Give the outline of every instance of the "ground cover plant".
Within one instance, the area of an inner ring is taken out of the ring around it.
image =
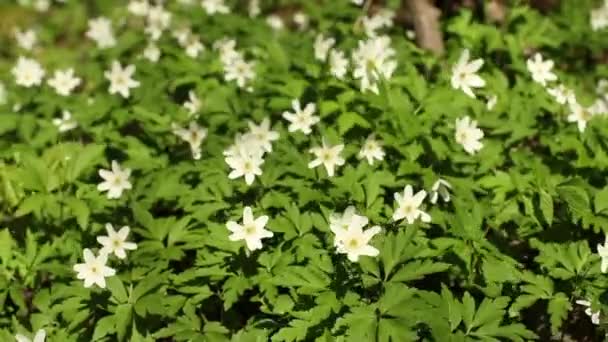
[[[608,2],[585,0],[539,1],[186,0],[157,2],[131,1],[22,0],[0,2],[0,341],[603,341],[607,322],[608,223]]]

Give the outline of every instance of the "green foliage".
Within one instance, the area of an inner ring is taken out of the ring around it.
[[[353,51],[367,38],[362,15],[380,10],[368,2],[361,8],[346,0],[302,1],[260,1],[262,14],[251,17],[245,1],[225,1],[232,13],[209,15],[197,1],[165,1],[165,10],[171,13],[171,23],[156,43],[162,55],[156,64],[141,56],[151,40],[145,31],[148,19],[128,13],[124,0],[82,1],[53,2],[47,13],[36,13],[33,0],[0,5],[0,315],[0,341],[12,341],[17,333],[29,336],[44,328],[50,341],[404,341],[461,341],[598,340],[605,334],[607,277],[601,270],[604,256],[598,250],[608,227],[608,125],[604,114],[595,114],[582,133],[568,118],[571,108],[560,104],[531,78],[526,62],[536,51],[555,62],[554,72],[585,107],[608,96],[595,88],[601,78],[608,78],[606,30],[593,31],[588,20],[596,1],[566,1],[544,14],[517,0],[510,4],[503,22],[493,23],[483,10],[446,6],[442,18],[446,56],[432,56],[409,38],[401,17],[378,34],[389,36],[397,66],[391,77],[379,77],[378,92],[361,91],[360,80],[353,78]],[[252,185],[231,177],[224,153],[251,121],[260,124],[266,117],[279,134]],[[100,253],[97,237],[106,235],[105,224],[130,227],[129,240],[138,244],[124,259],[110,257],[108,264],[117,274],[105,278],[106,287],[85,287],[72,267],[82,262],[85,247]],[[356,262],[338,251],[331,220],[350,206],[382,230],[368,242],[379,255],[361,255]],[[420,208],[431,216],[431,222],[396,220],[394,194],[409,185],[429,193],[438,179],[448,180],[451,200],[424,201]],[[245,88],[226,78],[218,50],[211,47],[224,37],[235,39],[238,49],[253,66],[254,77]],[[243,207],[252,207],[254,217],[268,216],[267,230],[273,233],[254,251],[231,239],[227,221],[242,221]],[[472,98],[451,86],[452,68],[465,48],[485,62],[479,73],[486,83]],[[344,52],[351,66],[343,81],[331,75],[329,64],[314,58],[314,43],[319,32],[336,40],[335,48]],[[290,110],[293,99],[314,104],[320,120],[309,135],[290,131],[282,113]],[[114,160],[131,170],[131,188],[114,200],[98,189],[102,170],[110,169]],[[137,67],[133,77],[140,83],[127,98],[109,92],[105,73],[114,61]],[[310,169],[311,149],[324,141],[331,145],[344,144],[344,163],[331,178],[323,167]],[[484,134],[482,150],[469,155],[455,139],[455,122],[466,115],[477,121]],[[17,85],[12,70],[21,55],[36,59],[47,71],[42,85],[33,88]],[[117,45],[101,50],[86,35],[89,19],[102,16],[111,19]],[[56,69],[73,68],[83,82],[68,96],[60,96],[46,83]],[[172,124],[187,127],[192,121],[207,129],[198,160]],[[186,26],[199,36],[205,50],[191,59],[173,34]],[[371,134],[382,143],[386,156],[371,165],[357,154]],[[14,27],[34,28],[39,40],[30,52],[14,43]],[[61,133],[52,121],[69,110],[78,127]],[[592,327],[583,307],[575,302],[589,300],[592,312],[600,312],[601,325]],[[194,116],[183,106],[191,91],[201,99],[201,108]],[[274,13],[285,21],[285,28],[273,31],[265,19]],[[308,26],[299,28],[292,15],[299,10],[308,16]],[[402,1],[373,2],[401,12]],[[492,95],[498,100],[492,109],[486,105]]]

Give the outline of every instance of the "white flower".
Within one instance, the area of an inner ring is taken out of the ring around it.
[[[481,149],[484,145],[480,141],[484,136],[483,131],[477,127],[477,120],[472,120],[468,115],[463,118],[456,119],[455,139],[458,144],[462,145],[466,152],[470,154],[474,154]]]
[[[23,57],[19,57],[16,65],[12,68],[11,72],[15,78],[16,84],[21,86],[28,87],[36,86],[40,85],[45,74],[44,70],[41,66],[36,60]]]
[[[318,166],[323,165],[327,172],[329,177],[333,177],[336,166],[340,166],[344,164],[345,160],[340,156],[341,151],[343,150],[344,146],[343,144],[339,144],[334,146],[328,145],[324,138],[322,141],[322,146],[313,147],[308,151],[313,154],[314,154],[316,158],[308,164],[308,168],[314,168]]]
[[[139,87],[140,83],[132,78],[135,71],[135,65],[129,65],[124,68],[122,66],[118,61],[113,61],[111,70],[104,72],[105,78],[109,80],[110,84],[109,93],[114,94],[119,93],[122,97],[127,98],[130,96],[130,89],[133,88]]]
[[[241,58],[236,58],[229,63],[224,65],[224,70],[225,74],[224,77],[226,81],[230,81],[235,80],[238,87],[243,88],[247,85],[247,83],[255,78],[254,66],[254,62],[247,62]]]
[[[477,59],[469,62],[470,54],[469,49],[464,49],[456,64],[452,67],[451,83],[452,87],[457,90],[460,89],[470,97],[475,98],[475,95],[471,88],[480,88],[485,86],[485,81],[476,73],[480,70],[484,63],[483,59]]]
[[[171,22],[172,15],[171,12],[167,11],[163,8],[162,4],[158,4],[149,8],[146,19],[146,24],[145,33],[149,35],[151,39],[155,41],[160,38],[164,30],[168,28]]]
[[[335,49],[330,51],[329,55],[329,59],[330,73],[338,79],[342,80],[346,74],[349,62],[344,55],[343,51],[335,50]]]
[[[253,122],[249,121],[248,124],[250,130],[248,134],[252,135],[251,136],[251,141],[255,143],[262,151],[267,152],[272,152],[272,142],[279,139],[279,133],[270,129],[270,120],[266,116],[258,126]]]
[[[234,39],[224,38],[214,42],[213,49],[218,50],[220,57],[221,62],[225,65],[229,64],[238,59],[243,59],[242,55],[236,50],[236,42]]]
[[[604,29],[608,26],[608,2],[604,2],[603,6],[595,9],[591,10],[590,17],[590,23],[593,30],[596,31]]]
[[[382,143],[380,141],[376,140],[374,135],[372,133],[366,140],[358,154],[358,158],[361,159],[366,158],[369,165],[373,165],[376,160],[382,161],[385,157],[385,153],[382,147]]]
[[[406,37],[411,40],[414,40],[416,38],[416,34],[414,30],[406,30]]]
[[[591,105],[590,110],[594,115],[604,115],[608,114],[608,103],[605,99],[599,98]]]
[[[497,102],[497,96],[495,95],[493,95],[489,97],[486,104],[486,108],[491,111],[495,106]]]
[[[533,58],[529,58],[527,61],[527,67],[532,76],[533,80],[545,87],[548,82],[557,80],[557,76],[551,71],[555,63],[551,60],[547,60],[545,61],[540,53],[536,53]]]
[[[183,108],[184,107],[189,111],[190,115],[194,115],[195,114],[199,111],[201,107],[201,103],[195,92],[191,89],[188,93],[188,95],[189,99],[183,104]]]
[[[307,15],[303,12],[299,11],[295,13],[294,12],[293,19],[294,23],[297,25],[300,30],[304,30],[308,27],[309,19]]]
[[[600,324],[600,319],[601,311],[597,311],[593,312],[590,302],[585,300],[576,300],[577,305],[578,304],[586,307],[585,312],[585,314],[589,316],[590,317],[593,324],[598,325]]]
[[[302,131],[306,135],[310,134],[312,131],[311,127],[320,121],[319,117],[314,115],[317,106],[313,103],[308,103],[302,110],[299,99],[292,100],[293,113],[288,111],[283,112],[282,117],[290,122],[288,129],[289,132]]]
[[[390,79],[397,66],[396,61],[392,59],[395,54],[395,50],[390,47],[390,38],[386,36],[382,36],[369,39],[365,41],[359,41],[359,45],[353,53],[352,58],[354,66],[353,77],[360,80],[360,86],[361,92],[369,90],[376,94],[380,93],[379,92],[377,84],[382,79]]]
[[[66,96],[70,95],[73,89],[77,87],[81,83],[81,79],[74,76],[74,70],[71,68],[63,70],[55,70],[53,77],[46,82],[56,91],[56,93],[62,96]]]
[[[600,79],[597,84],[596,89],[596,93],[601,96],[605,98],[608,98],[608,79]]]
[[[258,0],[249,0],[248,7],[248,13],[251,18],[257,17],[261,12],[260,3],[260,1]]]
[[[34,30],[28,30],[22,31],[19,29],[15,29],[14,32],[15,39],[19,47],[23,49],[28,51],[32,50],[35,45],[37,41],[37,36]]]
[[[235,241],[244,240],[249,251],[252,251],[263,248],[261,239],[273,237],[273,233],[270,231],[265,229],[265,225],[267,224],[269,217],[264,215],[257,218],[253,216],[251,207],[246,206],[243,211],[243,223],[239,224],[234,221],[229,221],[226,225],[229,231],[232,233],[229,237],[229,241]]]
[[[568,88],[562,84],[552,88],[548,88],[547,91],[558,103],[563,105],[565,104],[569,104],[573,105],[577,103],[576,98],[574,91]]]
[[[259,144],[255,137],[251,133],[241,134],[237,133],[234,140],[234,143],[227,148],[223,151],[223,155],[227,157],[239,156],[241,154],[253,154],[262,158],[265,152]]]
[[[224,14],[226,14],[230,12],[230,10],[228,6],[227,7],[223,0],[202,0],[201,4],[205,11],[208,15],[213,15],[217,13]]]
[[[346,231],[353,221],[360,222],[366,221],[363,226],[367,224],[368,219],[363,216],[357,215],[354,206],[349,206],[341,215],[336,213],[332,213],[329,218],[329,225],[330,229],[334,234],[339,235],[339,232]],[[334,246],[338,246],[338,244],[342,242],[338,239],[334,239]]]
[[[394,193],[394,197],[397,204],[397,208],[394,212],[392,218],[395,221],[401,220],[405,218],[408,224],[413,224],[419,217],[422,222],[431,222],[431,216],[425,212],[419,209],[420,206],[426,196],[426,190],[421,190],[414,195],[412,185],[406,185],[402,194],[398,193]]]
[[[365,2],[365,0],[351,0],[351,3],[356,5],[358,6],[362,6]]]
[[[97,45],[97,47],[102,49],[112,47],[116,45],[116,41],[113,33],[111,21],[107,18],[103,17],[99,17],[88,21],[88,25],[89,29],[85,34],[88,38],[94,41]]]
[[[98,184],[97,189],[102,192],[107,191],[107,199],[116,199],[121,197],[124,190],[132,188],[132,184],[128,181],[131,173],[131,169],[127,168],[123,169],[121,167],[114,159],[111,163],[111,170],[101,169],[98,172],[100,177],[104,179],[103,183]]]
[[[232,170],[228,176],[229,179],[234,179],[244,177],[247,185],[251,185],[256,177],[262,175],[262,171],[260,167],[263,163],[261,153],[257,153],[254,151],[247,150],[246,148],[239,148],[239,150],[225,158],[226,162]]]
[[[446,181],[442,179],[438,179],[433,185],[430,194],[430,203],[436,204],[439,197],[441,197],[444,202],[449,202],[451,198],[450,194],[451,184]]]
[[[177,125],[173,125],[173,133],[180,137],[185,142],[189,143],[191,149],[192,155],[194,160],[199,160],[201,157],[200,147],[207,135],[207,129],[200,127],[195,121],[191,121],[187,129],[181,127]]]
[[[7,92],[4,83],[0,82],[0,106],[6,104],[7,100]]]
[[[317,34],[314,44],[314,54],[316,59],[320,61],[325,62],[327,58],[329,50],[337,43],[333,37],[326,38],[321,34]]]
[[[153,43],[149,43],[143,51],[143,56],[151,62],[154,63],[158,62],[159,58],[160,58],[161,52],[157,45]]]
[[[182,27],[173,31],[172,36],[177,40],[179,45],[183,47],[187,44],[188,39],[192,34],[191,29],[188,27]]]
[[[62,113],[62,118],[56,118],[52,121],[54,125],[58,128],[59,132],[65,132],[73,129],[77,127],[78,125],[76,121],[72,119],[72,116],[70,112],[66,110],[65,109]]]
[[[50,7],[50,0],[35,0],[34,4],[34,8],[39,12],[47,12]]]
[[[136,16],[143,17],[147,16],[150,6],[147,0],[131,0],[129,3],[127,8],[129,12]]]
[[[597,251],[601,259],[601,272],[605,274],[608,270],[608,236],[606,236],[605,239],[604,245],[598,244],[597,247]]]
[[[576,122],[578,127],[579,132],[584,132],[588,121],[592,119],[595,114],[590,108],[582,106],[577,103],[569,105],[571,112],[567,118],[567,122]]]
[[[137,249],[137,245],[135,243],[126,241],[129,234],[130,228],[127,226],[123,226],[118,232],[114,230],[112,224],[108,223],[105,226],[108,236],[98,236],[97,241],[103,246],[99,254],[113,254],[120,259],[126,258],[126,250],[133,250]]]
[[[272,14],[273,15],[269,15],[266,19],[266,23],[274,30],[282,30],[284,27],[284,23],[280,16]]]
[[[186,55],[187,55],[192,58],[196,58],[198,57],[200,53],[204,51],[204,46],[201,42],[199,36],[194,34],[189,36],[186,43],[184,47]]]
[[[346,210],[338,224],[330,218],[330,229],[335,235],[334,240],[334,244],[337,248],[337,252],[343,254],[347,254],[348,259],[353,262],[357,262],[360,256],[378,256],[379,250],[369,245],[369,241],[382,230],[379,226],[375,226],[363,232],[363,227],[369,222],[366,217],[355,214],[354,207],[350,206]]]
[[[385,27],[389,27],[393,26],[393,19],[395,15],[394,11],[387,9],[382,9],[372,16],[370,17],[365,16],[361,20],[362,25],[365,32],[368,37],[376,37],[378,30]]]
[[[31,339],[21,334],[17,334],[16,333],[15,338],[17,342],[45,342],[46,337],[46,333],[44,329],[39,329],[36,333],[33,339]]]
[[[89,248],[83,250],[84,262],[73,266],[74,271],[78,273],[77,276],[78,279],[84,279],[84,287],[88,288],[95,284],[101,288],[105,288],[106,284],[105,278],[116,275],[116,270],[106,266],[108,255],[104,253],[100,253],[97,258]]]

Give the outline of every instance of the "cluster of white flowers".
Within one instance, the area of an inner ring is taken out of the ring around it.
[[[176,39],[178,43],[185,51],[186,55],[192,58],[197,58],[205,49],[205,48],[200,39],[200,36],[192,33],[191,29],[187,27],[174,31],[173,35]]]
[[[83,255],[84,263],[75,264],[73,268],[77,275],[78,279],[84,280],[84,287],[88,288],[95,284],[101,288],[105,288],[106,284],[105,278],[115,275],[116,271],[112,268],[107,266],[108,257],[113,254],[120,259],[126,259],[126,250],[134,250],[138,247],[135,243],[126,241],[128,237],[130,229],[128,226],[123,226],[119,231],[115,231],[111,224],[107,223],[105,227],[108,235],[97,236],[97,240],[102,246],[97,256],[88,248],[83,249]]]
[[[347,258],[353,262],[357,262],[360,256],[369,256],[374,257],[379,254],[379,250],[369,244],[373,237],[381,231],[380,226],[374,226],[364,231],[363,228],[368,224],[369,220],[367,217],[357,214],[354,206],[349,206],[341,215],[335,213],[330,216],[329,222],[330,230],[335,234],[334,243],[338,253],[343,254],[347,254]]]
[[[375,36],[375,35],[364,41],[359,41],[358,46],[352,53],[353,73],[354,78],[360,80],[360,88],[363,93],[368,90],[379,94],[378,81],[390,79],[396,68],[397,64],[394,58],[395,52],[390,45],[390,38],[387,36]],[[349,66],[349,62],[344,52],[334,47],[336,43],[334,38],[318,34],[314,43],[314,55],[316,59],[322,62],[328,62],[329,66],[329,72],[338,79],[343,80],[347,73]]]
[[[166,30],[170,27],[172,16],[171,12],[167,11],[160,3],[154,6],[150,6],[146,14],[146,22],[145,33],[154,41],[159,40],[165,30]]]
[[[248,89],[246,90],[251,90],[250,83],[255,77],[254,62],[247,62],[242,52],[236,51],[236,41],[232,39],[222,39],[215,42],[213,46],[219,53],[224,71],[224,77],[226,81],[235,81],[238,87]]]
[[[244,134],[240,134],[235,137],[235,142],[223,152],[227,164],[232,170],[228,176],[230,179],[234,179],[244,177],[246,184],[251,186],[256,176],[260,176],[262,173],[261,167],[264,162],[264,154],[272,152],[272,142],[278,140],[279,133],[271,130],[269,118],[265,118],[258,126],[253,122],[249,121],[249,131]]]
[[[224,0],[202,0],[201,5],[205,11],[208,15],[221,14],[225,14],[230,13],[230,8],[225,4]]]
[[[394,59],[395,51],[390,45],[390,38],[387,36],[372,37],[365,41],[359,41],[358,46],[352,54],[352,61],[354,65],[353,77],[360,80],[360,88],[362,92],[369,90],[376,94],[379,94],[378,84],[380,81],[390,79],[397,67],[397,63]]]
[[[592,10],[590,14],[590,18],[591,26],[594,31],[602,30],[608,27],[608,0],[604,0],[604,3],[599,7]]]
[[[558,80],[558,76],[553,72],[554,62],[551,60],[545,60],[540,53],[536,53],[533,57],[527,60],[527,67],[534,81],[544,87],[550,95],[554,98],[556,102],[562,105],[567,105],[569,112],[567,119],[568,122],[576,123],[579,131],[583,134],[589,121],[593,118],[599,115],[604,115],[608,114],[608,105],[604,97],[599,94],[600,96],[594,104],[589,107],[579,103],[573,90],[562,84],[550,87],[549,84]],[[602,87],[598,83],[598,90]]]
[[[375,37],[379,34],[376,32],[383,28],[389,28],[393,26],[393,19],[395,15],[395,11],[388,9],[382,9],[370,16],[363,16],[361,19],[361,23],[365,32],[368,37]]]

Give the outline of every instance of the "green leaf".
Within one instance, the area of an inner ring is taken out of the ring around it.
[[[100,318],[96,323],[92,339],[92,341],[97,341],[106,336],[114,332],[115,332],[116,316],[111,315]]]
[[[126,303],[128,300],[128,296],[127,291],[119,277],[115,276],[106,278],[106,286],[118,303]]]
[[[596,194],[594,198],[594,203],[595,213],[600,213],[605,212],[608,207],[608,187],[605,187],[605,188],[598,192]]]
[[[114,315],[116,319],[116,331],[119,341],[123,341],[128,332],[128,330],[131,326],[132,316],[132,304],[122,304],[116,307],[116,311]]]
[[[557,334],[559,332],[562,325],[572,307],[568,297],[563,293],[559,292],[549,299],[548,306],[548,312],[550,316],[551,330],[553,334]]]
[[[104,145],[89,144],[85,146],[71,159],[67,170],[66,179],[69,181],[74,181],[88,168],[92,166],[98,162],[101,158],[103,154],[105,149]]]
[[[450,264],[438,262],[434,262],[428,259],[418,260],[412,261],[406,264],[397,271],[390,279],[390,281],[395,282],[407,282],[413,280],[418,280],[424,278],[424,276],[435,273],[444,272],[450,268]]]
[[[242,276],[232,276],[224,283],[223,288],[223,293],[222,297],[224,300],[224,310],[228,310],[238,299],[251,285],[248,279]]]
[[[553,220],[554,211],[553,206],[553,200],[551,196],[544,190],[541,189],[539,193],[540,208],[544,218],[546,222],[550,225],[552,224]]]
[[[346,112],[341,114],[338,118],[338,130],[340,135],[343,135],[350,130],[353,126],[359,126],[365,128],[369,128],[370,124],[362,116],[357,113],[353,112]]]
[[[90,215],[90,211],[88,207],[86,202],[78,198],[74,197],[66,197],[64,200],[69,208],[71,209],[72,213],[76,218],[78,225],[84,230],[87,228],[89,220]]]

